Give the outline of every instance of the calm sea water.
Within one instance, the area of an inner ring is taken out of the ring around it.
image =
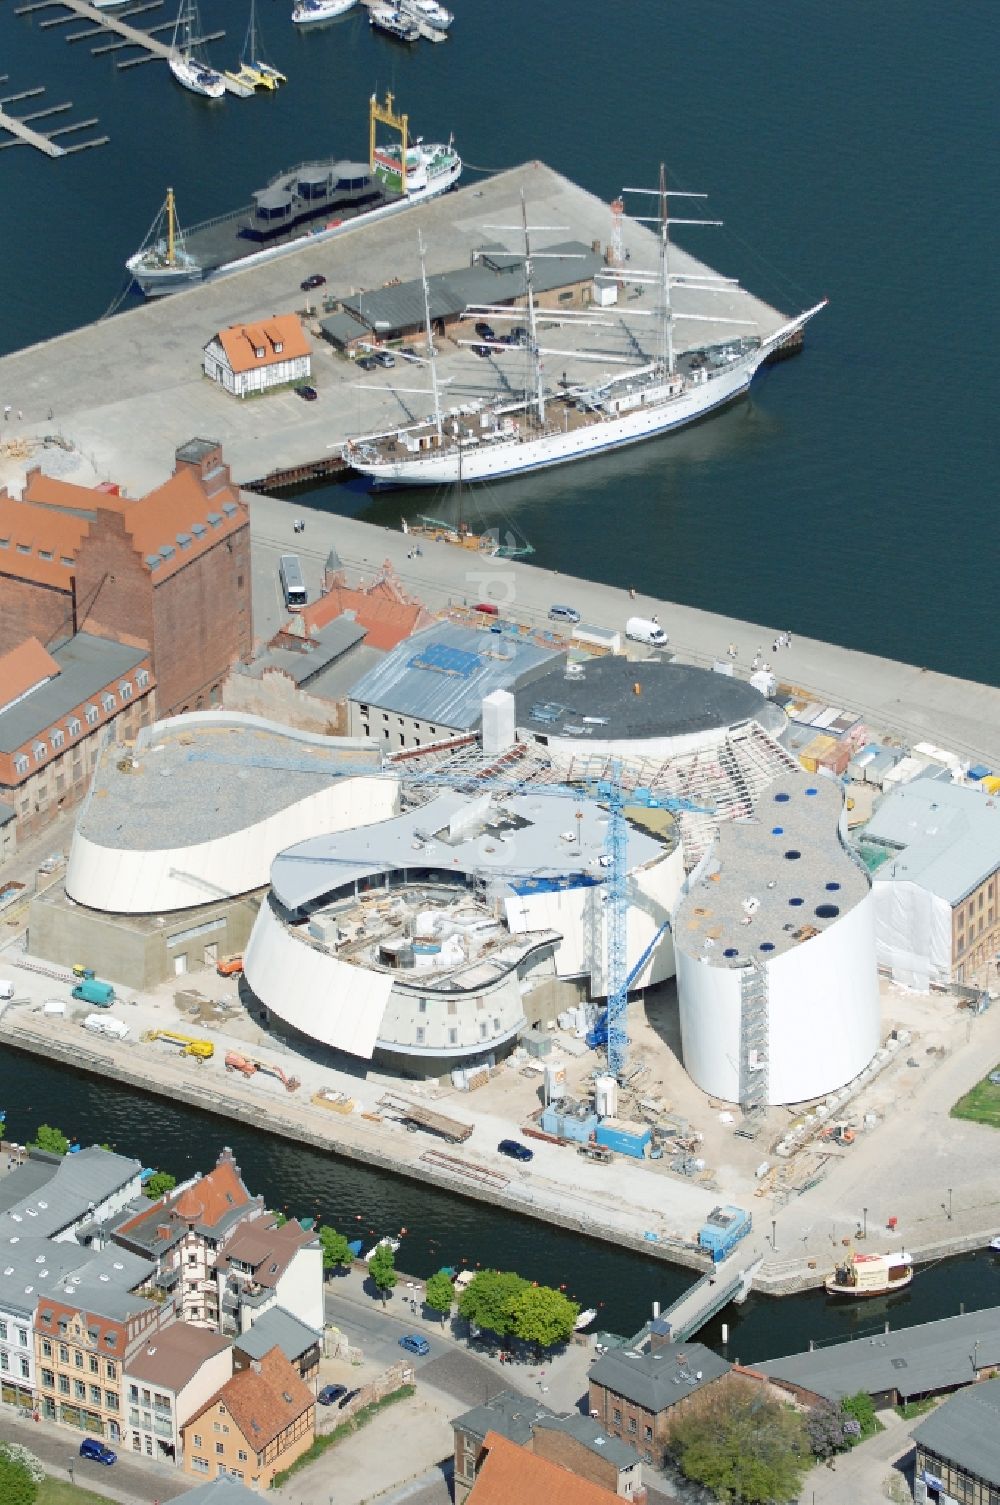
[[[212,103],[182,92],[159,62],[124,71],[65,38],[82,24],[40,31],[40,16],[16,18],[12,0],[0,9],[2,93],[46,84],[45,105],[74,101],[68,120],[97,115],[111,146],[53,163],[22,147],[0,152],[1,347],[8,350],[102,315],[123,286],[122,261],[141,241],[170,182],[188,223],[239,205],[274,172],[312,154],[366,155],[368,95],[392,86],[416,133],[437,140],[452,130],[467,162],[493,170],[538,156],[608,200],[624,185],[651,184],[663,156],[676,186],[707,190],[725,229],[678,232],[714,265],[789,311],[828,295],[832,304],[810,327],[805,358],[768,372],[750,402],[690,433],[619,457],[505,484],[479,498],[485,521],[514,517],[545,564],[995,683],[1000,679],[989,622],[996,550],[988,444],[994,407],[989,280],[1000,199],[990,178],[998,8],[984,0],[963,0],[944,8],[930,0],[766,0],[754,6],[719,0],[684,6],[665,0],[576,0],[572,5],[454,0],[457,17],[449,42],[406,49],[372,32],[361,9],[317,31],[290,24],[290,0],[258,0],[265,50],[291,80],[277,96]],[[204,30],[229,32],[210,52],[219,65],[235,62],[247,21],[247,0],[202,0]],[[171,18],[170,0],[139,24]],[[332,505],[359,504],[337,492]]]

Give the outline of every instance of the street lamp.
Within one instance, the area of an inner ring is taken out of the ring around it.
[[[868,1210],[866,1206],[863,1209],[863,1225],[862,1238],[866,1240],[867,1234],[867,1216]]]
[[[772,1218],[772,1252],[776,1252],[776,1220]]]
[[[74,1481],[74,1473],[75,1459],[71,1458],[67,1466],[67,1470],[70,1484],[73,1485]]]
[[[952,1219],[952,1198],[953,1192],[951,1186],[948,1189],[948,1202],[947,1217],[950,1222]]]

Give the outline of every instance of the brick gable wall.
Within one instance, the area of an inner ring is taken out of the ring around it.
[[[16,566],[12,564],[13,574],[0,568],[0,655],[16,647],[28,637],[35,636],[44,644],[57,637],[68,636],[74,632],[74,605],[72,592],[16,576]]]
[[[221,703],[221,685],[234,662],[250,658],[252,651],[250,528],[248,523],[219,540],[217,544],[154,586],[152,594],[152,633],[160,715]]]

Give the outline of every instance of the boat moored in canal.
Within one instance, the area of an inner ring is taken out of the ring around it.
[[[904,1251],[887,1254],[870,1254],[853,1251],[848,1259],[837,1266],[834,1272],[825,1282],[825,1289],[828,1295],[855,1298],[875,1297],[905,1288],[913,1281],[913,1258]]]

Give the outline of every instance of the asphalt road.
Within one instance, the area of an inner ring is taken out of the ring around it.
[[[129,1454],[119,1453],[119,1462],[109,1467],[80,1457],[78,1450],[83,1435],[21,1418],[10,1407],[4,1407],[1,1428],[4,1440],[24,1444],[39,1458],[54,1478],[65,1483],[71,1479],[79,1486],[127,1505],[153,1505],[171,1500],[188,1492],[196,1482],[172,1468]]]

